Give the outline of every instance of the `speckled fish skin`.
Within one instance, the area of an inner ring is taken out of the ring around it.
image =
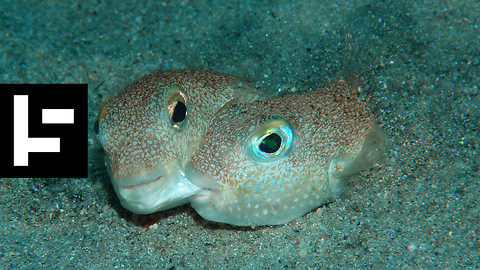
[[[358,85],[341,81],[337,81],[322,89],[303,94],[294,94],[266,100],[261,100],[248,104],[237,102],[222,110],[209,128],[204,144],[194,156],[187,166],[187,176],[196,185],[205,189],[190,198],[193,208],[203,217],[208,220],[241,226],[274,225],[286,223],[332,200],[342,192],[344,178],[369,165],[374,154],[381,134],[372,117],[357,97]],[[270,160],[256,156],[251,147],[256,138],[263,136],[262,130],[273,130],[275,125],[282,126],[286,132],[281,144],[289,144]],[[290,144],[287,138],[289,127],[292,131]]]
[[[221,107],[234,98],[249,101],[256,98],[254,87],[236,78],[207,69],[200,70],[174,70],[149,74],[132,83],[106,104],[99,113],[95,126],[98,138],[106,153],[106,164],[114,188],[123,206],[134,213],[146,214],[171,208],[188,202],[187,198],[200,190],[186,179],[183,170],[185,163],[198,148],[204,138],[210,120]],[[179,124],[171,121],[172,106],[178,103],[178,99],[186,104],[186,118]]]

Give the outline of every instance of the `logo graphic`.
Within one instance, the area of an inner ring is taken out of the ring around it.
[[[2,132],[4,150],[1,156],[0,169],[0,177],[80,177],[84,178],[88,177],[88,145],[87,122],[88,92],[87,85],[73,84],[58,85],[50,84],[48,85],[0,85],[0,111],[3,116],[5,126]]]

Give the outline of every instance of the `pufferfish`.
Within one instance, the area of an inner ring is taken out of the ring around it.
[[[138,214],[146,214],[171,208],[188,202],[187,198],[201,190],[185,178],[184,167],[186,162],[199,147],[206,133],[209,122],[220,108],[233,99],[249,102],[257,98],[256,91],[252,85],[237,78],[206,69],[199,70],[175,70],[152,73],[141,78],[129,85],[114,98],[108,101],[100,111],[94,125],[95,132],[106,153],[105,163],[115,191],[122,205],[127,209]]]
[[[194,155],[187,165],[186,174],[191,183],[203,189],[189,198],[193,207],[204,219],[240,226],[273,225],[286,223],[336,198],[343,190],[345,178],[371,164],[378,152],[382,139],[382,132],[371,115],[357,96],[358,84],[336,81],[321,89],[302,94],[295,94],[257,101],[251,103],[231,102],[221,109],[209,128],[203,145]]]

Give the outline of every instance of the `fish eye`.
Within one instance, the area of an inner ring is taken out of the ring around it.
[[[184,103],[180,101],[176,101],[173,105],[173,109],[170,117],[172,122],[176,124],[180,123],[185,120],[186,116],[186,107]]]
[[[291,150],[294,134],[292,126],[285,119],[273,119],[256,130],[247,141],[246,146],[247,152],[254,161],[262,163],[267,163],[279,160],[287,156]]]
[[[170,91],[170,97],[169,97],[167,106],[168,114],[171,126],[176,130],[181,131],[185,126],[187,121],[187,117],[188,113],[186,96],[180,87],[176,86],[170,86],[169,93]]]

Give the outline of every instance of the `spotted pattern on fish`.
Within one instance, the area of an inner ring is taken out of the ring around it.
[[[184,164],[198,148],[204,138],[210,121],[219,109],[234,98],[247,101],[257,98],[253,86],[237,78],[206,69],[200,70],[174,70],[154,73],[144,76],[121,91],[118,96],[108,101],[99,113],[94,127],[106,153],[106,163],[113,185],[122,205],[133,212],[147,214],[189,202],[184,199],[200,190],[191,184],[184,176],[183,169]],[[180,116],[171,116],[176,113],[174,106],[185,105],[179,111]],[[172,117],[179,118],[177,124]]]
[[[376,146],[380,132],[374,123],[374,119],[356,95],[356,85],[342,81],[336,81],[321,89],[302,94],[288,95],[276,98],[256,101],[248,104],[240,102],[232,103],[219,114],[209,127],[204,144],[196,153],[188,165],[187,176],[194,184],[204,189],[191,197],[192,206],[205,219],[242,226],[282,224],[300,216],[333,199],[341,193],[343,186],[343,179],[348,175],[357,171],[368,163],[372,152],[376,151]],[[278,144],[278,137],[274,136],[268,139],[273,146],[254,144],[272,132],[282,135],[282,145]],[[262,148],[274,147],[271,152],[278,148],[276,153],[262,153]],[[369,137],[376,137],[372,141]]]

